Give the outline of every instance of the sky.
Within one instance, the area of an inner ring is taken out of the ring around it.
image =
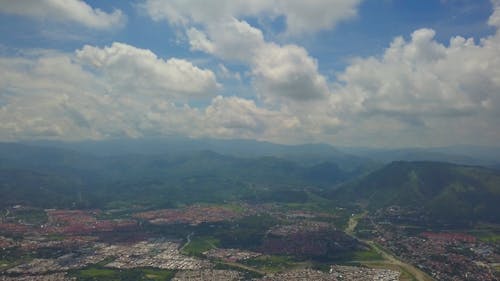
[[[0,0],[0,141],[51,140],[68,141],[179,136],[196,138],[253,139],[289,144],[322,142],[342,146],[385,147],[421,147],[461,145],[499,146],[500,136],[500,0],[150,0]]]

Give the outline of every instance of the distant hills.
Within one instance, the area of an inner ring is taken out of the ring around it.
[[[169,138],[118,139],[95,141],[67,142],[51,141],[40,141],[28,142],[25,144],[37,146],[66,149],[88,154],[99,156],[112,156],[136,154],[145,155],[153,155],[170,154],[170,155],[190,153],[194,151],[210,151],[227,156],[231,156],[241,158],[250,158],[273,157],[289,160],[305,166],[319,164],[323,162],[330,162],[336,164],[344,169],[354,169],[367,162],[368,159],[342,152],[329,145],[323,144],[283,145],[263,141],[249,140],[197,139],[178,137],[171,137]]]
[[[88,207],[102,207],[111,204],[142,204],[154,206],[168,206],[201,202],[221,202],[227,200],[276,201],[290,202],[307,200],[307,194],[303,193],[305,188],[330,188],[342,182],[355,177],[364,171],[362,165],[356,168],[343,169],[333,162],[306,165],[290,160],[273,156],[249,157],[236,157],[205,150],[199,151],[170,151],[160,154],[142,154],[98,155],[62,148],[36,146],[12,143],[0,143],[0,193],[9,194],[0,201],[0,206],[24,203],[31,203],[45,207],[69,206]]]
[[[363,203],[372,209],[376,209],[396,205],[422,209],[433,217],[448,220],[478,219],[491,220],[499,220],[498,215],[500,211],[500,171],[481,167],[460,165],[436,162],[409,162],[399,161],[393,162],[366,176],[344,185],[334,191],[329,191],[329,197],[341,202],[356,202]]]
[[[446,162],[469,165],[491,166],[500,166],[500,147],[462,146],[419,148],[399,148],[395,149],[348,147],[335,147],[331,145],[318,143],[314,144],[290,145],[277,144],[263,141],[240,139],[225,140],[221,139],[196,139],[181,137],[158,137],[156,138],[126,139],[115,139],[95,141],[64,142],[60,141],[34,141],[25,143],[31,145],[66,149],[99,156],[113,156],[131,154],[151,155],[183,153],[197,151],[211,151],[224,155],[244,158],[275,157],[290,160],[302,165],[312,165],[327,162],[335,163],[343,169],[354,169],[362,165],[373,165],[377,163],[386,164],[395,161],[429,161]]]
[[[368,148],[355,148],[340,147],[338,150],[351,155],[355,155],[361,158],[384,163],[388,163],[396,161],[425,161],[446,162],[458,164],[487,166],[490,167],[500,166],[500,148],[490,147],[466,146],[452,146],[448,147],[414,148],[384,149]]]
[[[394,151],[385,155],[380,151],[378,157],[357,156],[320,144],[289,146],[255,141],[235,140],[231,141],[219,140],[154,139],[150,140],[140,140],[70,143],[45,142],[38,145],[13,143],[0,143],[0,207],[16,204],[30,204],[43,207],[115,208],[134,205],[157,207],[170,207],[195,203],[217,203],[231,201],[304,203],[314,199],[325,204],[351,205],[360,202],[372,210],[393,205],[422,208],[433,217],[449,220],[473,219],[497,220],[500,210],[500,169],[493,164],[489,168],[432,161],[396,161],[385,163],[391,159],[410,155],[407,150],[401,150],[399,154]],[[451,159],[449,154],[413,152],[414,158],[419,159],[432,155]],[[473,158],[460,158],[475,163]]]

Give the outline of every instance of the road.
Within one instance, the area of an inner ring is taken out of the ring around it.
[[[366,210],[365,212],[356,215],[352,215],[348,222],[348,226],[346,227],[345,232],[346,233],[351,236],[355,237],[354,232],[354,231],[358,224],[359,220],[367,215],[367,214]]]
[[[187,247],[191,242],[191,238],[194,234],[194,232],[191,232],[191,233],[187,235],[186,239],[187,241],[182,247],[180,250],[182,252],[186,246]]]
[[[434,281],[434,279],[424,272],[410,264],[404,262],[400,260],[394,256],[372,241],[359,239],[354,234],[354,232],[359,220],[367,215],[367,212],[363,212],[363,213],[356,215],[351,216],[349,220],[348,225],[345,230],[348,235],[352,236],[361,241],[369,245],[387,261],[384,262],[401,268],[410,274],[418,281]]]
[[[424,272],[410,264],[404,262],[398,259],[394,256],[372,241],[369,241],[363,240],[363,242],[367,243],[385,259],[386,259],[388,263],[395,265],[403,269],[407,272],[411,274],[417,281],[434,281],[434,279]]]

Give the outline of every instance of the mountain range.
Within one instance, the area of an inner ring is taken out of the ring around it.
[[[3,207],[15,204],[24,204],[45,207],[88,207],[111,208],[133,205],[157,207],[170,207],[201,202],[212,203],[240,200],[255,202],[266,202],[303,203],[319,195],[330,204],[351,205],[358,204],[374,209],[395,205],[424,209],[430,216],[450,220],[499,220],[495,215],[500,211],[497,202],[500,202],[500,173],[493,161],[476,158],[460,158],[468,165],[433,161],[389,161],[405,153],[384,153],[359,149],[358,155],[351,155],[349,151],[322,144],[292,146],[253,141],[233,140],[190,140],[178,139],[156,140],[139,140],[69,143],[40,142],[36,144],[0,143],[0,191],[3,195],[0,204]],[[477,166],[477,161],[490,161],[490,167]],[[433,153],[448,160],[451,154]],[[418,156],[423,157],[427,154],[413,151]],[[374,157],[377,153],[385,157]]]

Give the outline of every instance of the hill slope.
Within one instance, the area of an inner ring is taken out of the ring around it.
[[[394,162],[354,182],[349,183],[330,193],[329,196],[343,202],[364,202],[369,208],[374,209],[395,205],[418,208],[423,207],[432,217],[455,220],[470,219],[499,220],[500,206],[500,172],[482,167],[456,165],[447,163],[431,162]]]
[[[104,156],[98,156],[70,150],[8,143],[0,143],[0,193],[8,195],[0,203],[0,207],[21,203],[47,207],[57,207],[73,205],[80,207],[102,207],[112,202],[128,204],[160,205],[164,206],[202,202],[218,202],[241,199],[263,201],[301,202],[308,199],[304,187],[330,187],[351,178],[355,177],[358,171],[344,171],[333,163],[324,163],[308,166],[304,166],[290,160],[274,157],[243,158],[220,154],[210,151],[197,151],[157,154],[135,154]]]

